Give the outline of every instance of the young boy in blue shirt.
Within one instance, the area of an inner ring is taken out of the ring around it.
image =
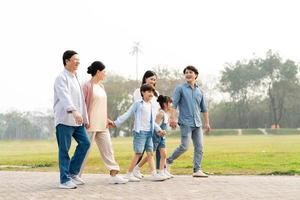
[[[152,136],[155,129],[160,135],[164,135],[167,133],[158,126],[155,121],[157,110],[154,104],[151,100],[155,93],[155,89],[151,84],[143,84],[140,89],[142,99],[141,101],[137,101],[131,106],[127,112],[117,118],[117,119],[112,126],[118,127],[124,122],[131,116],[134,115],[135,119],[134,123],[133,142],[133,148],[135,153],[133,157],[126,176],[125,176],[128,180],[132,182],[137,182],[141,180],[133,175],[133,170],[137,162],[145,149],[146,154],[147,152],[148,163],[150,167],[151,173],[150,179],[153,181],[162,181],[167,178],[158,174],[157,174],[154,162],[153,155],[153,145]]]

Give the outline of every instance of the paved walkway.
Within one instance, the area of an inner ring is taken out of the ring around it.
[[[67,200],[71,199],[78,200],[82,199],[113,200],[125,199],[136,200],[149,200],[153,199],[162,200],[182,200],[195,199],[199,200],[203,199],[208,200],[212,199],[225,200],[267,200],[271,199],[286,200],[300,200],[300,176],[211,176],[208,178],[193,178],[190,176],[177,176],[173,179],[162,182],[153,182],[145,180],[139,183],[130,183],[123,185],[109,185],[107,182],[108,175],[99,174],[84,174],[83,177],[86,180],[87,184],[76,189],[70,190],[58,189],[58,173],[48,172],[14,172],[0,171],[0,200],[28,199],[32,200],[63,199]]]

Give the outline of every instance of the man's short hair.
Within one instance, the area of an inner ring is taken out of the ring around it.
[[[78,53],[72,50],[68,50],[64,52],[63,57],[63,63],[65,67],[66,65],[66,60],[69,60],[73,55],[78,54]]]
[[[185,67],[183,71],[184,75],[186,71],[186,70],[190,70],[194,72],[196,74],[196,78],[197,78],[199,73],[196,67],[190,65],[186,67]]]

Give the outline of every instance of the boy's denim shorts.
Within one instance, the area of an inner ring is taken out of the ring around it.
[[[135,153],[142,153],[144,150],[144,148],[146,152],[153,152],[153,148],[152,133],[151,131],[140,131],[139,133],[134,131],[133,134],[133,148]]]

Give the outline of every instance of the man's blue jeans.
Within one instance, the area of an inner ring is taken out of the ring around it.
[[[84,126],[69,126],[61,124],[60,124],[56,126],[56,135],[59,151],[59,159],[60,179],[60,183],[64,183],[70,180],[70,176],[78,174],[86,154],[90,146],[90,142],[85,128]],[[75,153],[70,161],[69,152],[68,154],[71,144],[72,137],[74,137],[74,138],[78,144],[76,147]]]
[[[176,148],[172,155],[167,159],[167,163],[170,164],[181,155],[188,150],[189,142],[189,137],[191,136],[193,142],[194,148],[194,164],[193,171],[196,172],[201,169],[201,164],[203,153],[203,135],[202,128],[200,127],[191,127],[184,125],[180,125],[181,135],[181,142],[180,146]]]

